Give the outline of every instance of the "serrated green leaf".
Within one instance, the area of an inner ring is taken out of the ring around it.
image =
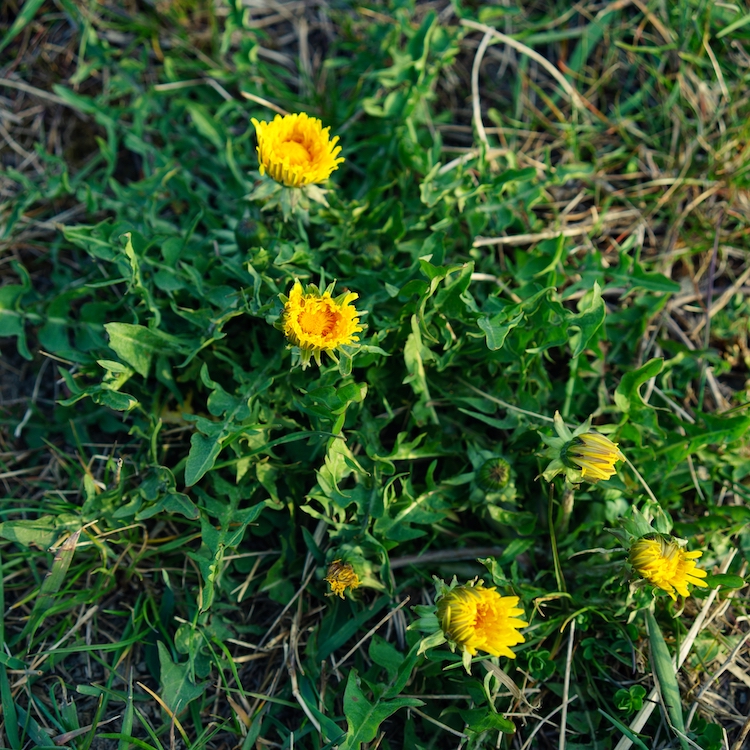
[[[634,407],[645,406],[640,394],[640,387],[649,380],[661,372],[664,362],[663,358],[657,358],[649,361],[639,368],[624,375],[614,394],[615,403],[620,410],[627,413]]]
[[[348,727],[346,736],[339,746],[339,750],[359,750],[363,744],[374,740],[382,722],[401,708],[409,706],[418,706],[425,705],[422,701],[410,698],[396,698],[386,701],[376,700],[373,704],[367,699],[361,689],[359,677],[356,670],[352,669],[349,673],[344,698],[344,710]]]
[[[517,326],[524,320],[525,316],[524,312],[519,310],[513,317],[509,318],[507,312],[503,311],[492,316],[483,316],[477,321],[477,325],[485,334],[487,346],[492,351],[501,349],[510,331]]]
[[[196,520],[199,516],[199,510],[189,497],[183,493],[173,492],[160,499],[156,504],[136,514],[135,520],[140,521],[150,518],[157,514],[162,512],[171,513],[178,513],[189,519]]]

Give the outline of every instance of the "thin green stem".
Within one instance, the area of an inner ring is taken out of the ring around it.
[[[559,591],[567,593],[565,582],[560,562],[554,523],[553,516],[554,484],[550,481],[548,495],[548,521],[555,576]]]
[[[565,390],[565,398],[562,411],[563,418],[567,418],[570,414],[570,410],[575,389],[575,386],[579,361],[579,357],[575,356],[570,360],[569,369],[569,376]]]

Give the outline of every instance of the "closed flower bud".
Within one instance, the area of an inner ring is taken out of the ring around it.
[[[508,462],[503,459],[498,457],[494,457],[484,462],[477,473],[477,481],[481,488],[488,492],[500,490],[508,485],[510,478],[510,466]]]

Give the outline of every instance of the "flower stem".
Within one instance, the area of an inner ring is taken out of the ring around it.
[[[551,481],[549,485],[548,502],[548,521],[555,576],[559,592],[567,592],[565,582],[559,557],[555,528],[553,521],[554,484]]]
[[[573,511],[574,503],[574,491],[572,487],[567,485],[564,490],[555,526],[556,533],[561,537],[567,535],[570,519]]]

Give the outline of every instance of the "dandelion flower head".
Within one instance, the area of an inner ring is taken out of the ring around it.
[[[689,595],[688,583],[701,587],[707,587],[707,583],[702,580],[708,574],[696,566],[695,560],[702,556],[702,551],[689,552],[683,548],[672,538],[660,536],[656,538],[645,537],[634,542],[630,549],[629,562],[638,574],[655,586],[667,592],[672,599],[676,599],[675,591],[685,598]]]
[[[574,464],[581,472],[581,477],[593,483],[611,478],[616,472],[614,466],[617,461],[624,461],[625,457],[619,449],[618,445],[599,433],[589,431],[575,437],[563,448],[563,461]]]
[[[548,446],[543,455],[552,459],[542,474],[548,482],[555,476],[563,473],[571,484],[578,484],[583,480],[593,483],[611,478],[616,472],[614,466],[616,462],[627,460],[616,444],[603,435],[590,429],[591,419],[587,420],[573,431],[568,428],[559,412],[555,412],[553,421],[556,436],[541,435],[542,440]]]
[[[344,159],[338,156],[342,148],[336,145],[339,139],[336,135],[332,140],[329,134],[330,128],[323,128],[320,120],[304,113],[281,116],[277,114],[272,122],[260,122],[253,118],[252,122],[256,131],[260,175],[267,173],[276,181],[288,187],[299,187],[325,181]]]
[[[325,579],[330,585],[332,594],[344,598],[344,592],[347,588],[354,589],[360,585],[360,579],[350,563],[337,559],[329,567]]]
[[[529,624],[517,616],[523,616],[523,610],[517,607],[520,598],[513,596],[503,597],[493,588],[486,588],[480,584],[475,586],[467,585],[458,586],[441,597],[437,604],[437,613],[441,628],[448,639],[473,656],[480,650],[496,656],[516,657],[510,647],[524,642],[525,638],[520,634],[519,629]]]
[[[351,302],[359,297],[356,293],[347,292],[334,299],[328,289],[322,293],[313,285],[309,285],[305,291],[300,282],[296,281],[287,298],[282,296],[285,303],[282,318],[283,330],[289,342],[300,348],[303,370],[309,363],[311,356],[315,357],[316,361],[320,366],[320,354],[325,351],[330,354],[340,346],[356,344],[360,339],[355,335],[364,329],[359,323],[359,313]]]

